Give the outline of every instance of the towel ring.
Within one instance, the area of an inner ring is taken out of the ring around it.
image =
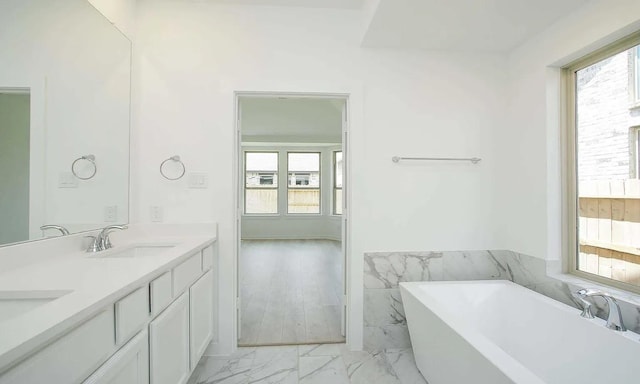
[[[180,156],[176,155],[173,156],[163,161],[160,165],[160,172],[163,177],[168,180],[174,181],[175,180],[181,179],[185,174],[186,170],[185,164],[181,161]],[[179,163],[182,168],[182,171],[180,175],[174,178],[172,178],[166,175],[163,169],[164,165],[170,161],[171,161]]]
[[[87,155],[85,155],[80,157],[73,161],[72,165],[71,166],[71,170],[74,176],[82,180],[87,180],[91,179],[96,175],[97,171],[97,166],[95,160],[95,156],[91,154]],[[81,160],[85,160],[92,164],[93,170],[93,172],[87,177],[83,177],[79,176],[75,169],[76,164]]]

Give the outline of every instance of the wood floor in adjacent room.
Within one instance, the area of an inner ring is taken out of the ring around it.
[[[239,346],[344,342],[340,327],[340,304],[342,292],[342,267],[340,242],[325,240],[243,240],[241,248],[241,335]]]

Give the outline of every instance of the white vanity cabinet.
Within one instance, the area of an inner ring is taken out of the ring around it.
[[[204,353],[213,335],[213,271],[209,270],[208,272],[192,285],[189,292],[190,304],[189,308],[190,314],[190,345],[191,369],[193,370]]]
[[[185,384],[213,337],[214,317],[214,246],[209,246],[182,259],[180,263],[164,270],[157,271],[158,275],[140,283],[96,314],[5,372],[0,373],[0,384],[46,383],[87,384]]]
[[[116,353],[99,369],[86,380],[83,384],[149,384],[149,344],[148,331],[145,329],[139,333]]]
[[[149,324],[150,342],[150,378],[152,384],[181,384],[186,382],[191,371],[190,367],[189,306],[189,293],[185,292],[154,320]]]

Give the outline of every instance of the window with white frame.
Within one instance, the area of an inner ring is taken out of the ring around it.
[[[287,155],[288,178],[287,189],[287,212],[290,214],[320,214],[320,153],[316,152],[289,152]]]
[[[342,215],[343,191],[343,155],[342,151],[334,151],[333,156],[333,214],[338,215]]]
[[[640,181],[636,178],[638,171],[638,130],[633,128],[640,125],[640,116],[628,107],[629,94],[638,94],[638,57],[640,36],[622,42],[584,59],[567,69],[567,75],[571,82],[569,87],[572,107],[569,108],[570,122],[569,146],[572,150],[567,169],[571,175],[569,216],[572,228],[576,229],[570,240],[573,253],[571,263],[576,274],[605,283],[633,290],[640,290],[640,232],[637,227],[640,222]],[[630,66],[628,58],[634,55],[634,65]]]
[[[244,209],[245,214],[278,214],[278,152],[245,152],[245,187],[244,196],[245,200]]]

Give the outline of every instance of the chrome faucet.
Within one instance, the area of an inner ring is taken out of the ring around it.
[[[584,300],[587,297],[599,296],[606,300],[608,307],[608,316],[606,326],[610,329],[618,331],[626,331],[622,318],[620,308],[616,300],[608,293],[594,289],[581,289],[576,292],[577,297],[583,302],[583,317],[589,317],[589,315],[593,316],[590,311],[591,304]]]
[[[582,308],[581,318],[582,317],[589,319],[593,319],[594,317],[591,310],[592,304],[592,303],[585,299],[585,297],[581,295],[577,292],[576,292],[571,295],[580,303],[580,304]]]
[[[71,234],[70,233],[65,227],[58,225],[42,225],[40,228],[40,230],[44,231],[48,229],[54,229],[60,231],[63,237],[64,236]]]
[[[109,225],[101,230],[97,236],[88,236],[94,239],[93,240],[86,251],[90,253],[98,252],[112,248],[112,245],[109,236],[110,232],[114,230],[124,230],[128,228],[126,225]]]

